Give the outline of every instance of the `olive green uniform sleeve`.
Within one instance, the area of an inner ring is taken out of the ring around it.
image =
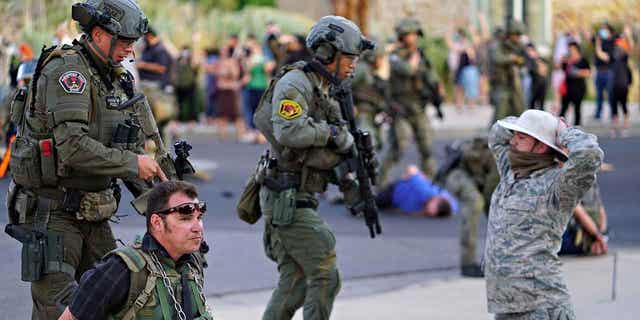
[[[414,69],[410,64],[408,59],[404,59],[397,53],[392,53],[389,58],[391,72],[398,75],[402,76],[407,77],[415,75],[417,69]]]
[[[272,119],[274,135],[278,142],[284,146],[292,148],[305,148],[326,146],[330,135],[330,130],[329,125],[325,120],[319,121],[309,114],[309,104],[312,99],[314,92],[313,86],[302,70],[293,70],[288,73],[279,80],[275,87],[272,102]],[[282,112],[282,108],[290,108],[286,112]]]
[[[504,46],[500,44],[495,47],[492,51],[491,59],[493,64],[499,66],[504,66],[509,65],[513,63],[513,61],[511,57],[511,52],[507,50]]]
[[[91,98],[91,85],[89,73],[84,66],[54,63],[47,65],[38,81],[38,87],[46,90],[45,99],[50,118],[53,119],[53,133],[59,166],[71,168],[75,171],[92,175],[100,175],[121,178],[133,178],[137,176],[137,155],[130,151],[107,147],[102,143],[89,137],[89,118],[91,114],[92,103]],[[70,93],[65,90],[60,82],[64,73],[71,70],[79,72],[85,80],[84,89],[77,93]]]

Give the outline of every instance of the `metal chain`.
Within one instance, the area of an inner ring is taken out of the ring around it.
[[[169,294],[173,301],[175,309],[177,313],[180,320],[186,320],[186,315],[182,309],[181,305],[178,302],[175,296],[170,280],[165,271],[154,252],[151,252],[151,256],[152,260],[161,274],[163,282]]]
[[[195,282],[199,290],[199,294],[203,304],[204,304],[207,313],[212,317],[213,317],[213,313],[206,301],[206,298],[204,294],[203,285],[203,279],[201,279],[199,275],[190,264],[186,263],[194,277]]]

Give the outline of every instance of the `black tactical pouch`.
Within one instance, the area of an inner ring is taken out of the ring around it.
[[[22,251],[21,280],[29,282],[32,282],[40,280],[44,274],[45,264],[46,238],[44,234],[32,231],[28,241],[23,242]]]
[[[27,87],[18,88],[12,102],[10,106],[10,121],[16,125],[22,125],[22,121],[24,117],[24,113],[27,97]]]
[[[290,224],[293,222],[296,209],[296,188],[290,188],[278,192],[275,198],[273,209],[272,224],[278,226],[285,226]]]

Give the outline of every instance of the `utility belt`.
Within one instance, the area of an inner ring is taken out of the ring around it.
[[[56,189],[50,188],[28,189],[16,184],[12,181],[7,194],[7,204],[10,223],[21,224],[28,223],[37,216],[37,205],[40,199],[45,199],[49,202],[48,213],[63,214],[73,215],[78,220],[82,220],[90,222],[99,222],[104,221],[110,218],[116,213],[121,196],[121,192],[120,188],[114,180],[109,188],[95,192],[88,192],[75,189]]]
[[[47,226],[52,214],[67,214],[72,215],[77,219],[92,222],[103,221],[110,218],[116,211],[120,191],[115,181],[110,188],[97,192],[86,192],[77,190],[45,189],[31,190],[16,184],[12,180],[7,195],[7,205],[9,216],[9,223],[5,228],[5,233],[22,243],[22,254],[21,280],[30,282],[38,281],[46,274],[63,272],[74,278],[75,274],[75,268],[64,261],[64,239],[62,234],[47,230]]]

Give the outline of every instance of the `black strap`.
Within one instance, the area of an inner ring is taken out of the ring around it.
[[[194,318],[193,311],[193,299],[190,286],[188,285],[188,281],[187,272],[183,272],[181,275],[182,297],[182,306],[187,320],[191,320]]]
[[[37,205],[35,217],[34,221],[36,229],[43,232],[46,232],[52,206],[53,200],[42,196],[37,196]]]
[[[301,209],[306,208],[315,209],[313,210],[317,209],[318,205],[318,203],[317,201],[309,200],[296,200],[296,208]]]
[[[329,81],[332,85],[336,86],[340,86],[340,81],[333,75],[321,64],[318,61],[314,60],[310,62],[309,62],[303,67],[303,71],[307,72],[311,71],[317,73]]]

